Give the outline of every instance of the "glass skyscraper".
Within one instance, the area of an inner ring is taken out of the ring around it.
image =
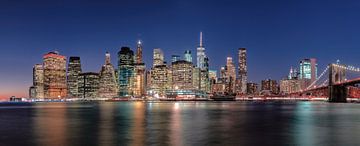
[[[133,75],[134,69],[134,52],[128,47],[122,47],[120,51],[118,53],[118,62],[119,88],[119,96],[121,97],[130,96],[132,95],[131,86],[130,86],[132,81],[131,80]]]

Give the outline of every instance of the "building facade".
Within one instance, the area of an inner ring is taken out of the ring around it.
[[[186,50],[184,53],[184,60],[192,63],[193,61],[192,57],[191,50]]]
[[[47,98],[63,98],[67,97],[67,92],[66,71],[66,57],[61,55],[57,52],[49,52],[43,56],[43,60],[44,60],[43,64],[44,72],[44,97]]]
[[[81,73],[79,74],[78,83],[79,88],[78,91],[79,98],[89,99],[98,98],[99,96],[98,92],[99,86],[99,73],[89,72],[85,72],[87,73]]]
[[[247,91],[247,59],[247,55],[246,48],[239,48],[238,51],[238,72],[237,87],[237,91],[241,94],[245,94]]]
[[[74,98],[78,97],[78,75],[82,72],[81,65],[80,57],[75,56],[71,56],[69,59],[69,61],[67,73],[67,81],[68,93],[68,97],[72,97]]]
[[[118,53],[118,71],[119,79],[118,78],[119,85],[119,96],[121,97],[132,96],[133,94],[133,92],[131,86],[132,83],[134,78],[133,79],[134,71],[134,52],[128,47],[122,47],[120,51]]]
[[[173,64],[172,65],[172,89],[179,90],[189,90],[194,89],[193,86],[193,64],[190,62],[182,60],[171,63]]]
[[[279,92],[279,88],[276,80],[266,79],[267,80],[262,80],[261,83],[261,91],[263,95],[277,95]]]
[[[44,98],[44,72],[43,65],[41,64],[35,64],[33,68],[33,84],[30,91],[30,97],[33,98]]]
[[[114,67],[113,66],[111,63],[110,53],[106,52],[105,57],[105,63],[101,68],[99,75],[99,87],[98,92],[99,98],[113,98],[118,96],[118,85]]]

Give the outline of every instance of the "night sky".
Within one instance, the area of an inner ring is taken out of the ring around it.
[[[210,60],[210,69],[218,69],[225,64],[227,56],[232,56],[237,63],[237,48],[242,47],[248,48],[248,71],[249,81],[258,82],[264,78],[280,79],[288,74],[290,66],[297,67],[300,59],[313,57],[318,59],[319,71],[324,69],[325,65],[338,59],[343,63],[360,66],[360,1],[356,0],[250,0],[245,1],[237,0],[220,0],[216,1],[206,0],[120,0],[102,1],[72,0],[13,0],[0,0],[0,98],[6,98],[11,95],[22,96],[28,96],[28,88],[32,83],[32,68],[35,63],[42,63],[42,55],[50,51],[56,50],[66,56],[81,56],[83,71],[91,71],[98,72],[104,61],[104,54],[107,50],[111,53],[113,65],[117,66],[116,55],[121,46],[130,46],[134,51],[138,38],[143,41],[145,63],[149,69],[152,63],[152,52],[154,48],[160,48],[164,51],[166,59],[169,63],[171,54],[183,55],[185,49],[191,49],[193,53],[193,60],[196,61],[196,48],[199,42],[199,32],[203,30],[206,53]]]

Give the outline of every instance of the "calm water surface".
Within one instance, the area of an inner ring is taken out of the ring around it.
[[[99,103],[38,103],[9,105],[0,103],[0,145],[45,145],[50,146],[59,145],[63,146],[72,145],[84,145],[88,146],[95,145],[214,145],[293,145],[330,145],[343,146],[360,145],[360,104],[334,104],[322,102],[203,102],[103,102]]]

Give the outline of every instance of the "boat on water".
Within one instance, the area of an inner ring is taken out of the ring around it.
[[[234,95],[228,95],[220,94],[216,94],[214,95],[209,99],[212,99],[214,101],[235,101],[236,100],[236,96]]]

